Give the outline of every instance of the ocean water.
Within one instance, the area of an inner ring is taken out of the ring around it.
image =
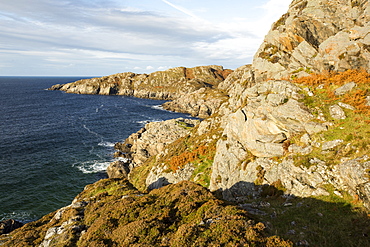
[[[69,94],[59,91],[49,91],[44,89],[58,83],[68,83],[82,78],[80,77],[0,77],[0,221],[11,218],[25,222],[36,220],[44,215],[69,204],[78,193],[87,185],[105,177],[105,168],[113,161],[114,143],[125,139],[132,133],[138,131],[148,121],[158,121],[187,116],[182,114],[165,111],[159,107],[164,101],[141,99],[131,97]]]

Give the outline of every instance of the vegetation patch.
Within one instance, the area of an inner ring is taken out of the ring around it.
[[[278,47],[272,44],[266,44],[263,51],[259,53],[259,57],[268,61],[272,63],[277,63],[280,57],[274,56],[277,52],[278,54],[279,49]]]
[[[288,17],[289,17],[289,13],[285,13],[285,14],[281,16],[281,17],[278,21],[274,23],[273,30],[277,30],[278,28],[279,27],[286,24],[285,23],[285,22]]]
[[[313,151],[308,155],[295,155],[294,160],[297,165],[310,166],[310,159],[315,157],[324,161],[328,164],[335,164],[339,163],[341,158],[345,157],[351,159],[360,157],[368,153],[368,147],[370,144],[370,108],[366,99],[370,94],[370,74],[363,70],[349,70],[344,72],[325,72],[321,74],[312,74],[308,77],[304,77],[293,80],[294,83],[305,86],[312,94],[309,95],[306,91],[302,90],[305,96],[302,101],[310,110],[315,115],[319,117],[320,115],[326,120],[316,120],[320,122],[326,121],[329,126],[327,131],[317,134],[312,135],[311,139],[316,142],[321,143],[337,140],[343,140],[343,143],[330,150],[323,152],[320,147],[313,148]],[[346,119],[334,119],[330,114],[329,108],[333,105],[343,103],[350,105],[354,110],[342,108],[346,115]],[[356,87],[342,95],[336,95],[335,90],[344,85],[351,82],[356,83]]]
[[[250,205],[262,211],[257,218],[263,222],[267,222],[269,232],[290,240],[297,246],[326,246],[330,247],[365,246],[370,246],[370,219],[360,202],[348,194],[341,191],[336,191],[332,186],[324,185],[325,190],[329,191],[330,195],[306,198],[282,195],[284,188],[279,181],[276,181],[273,186],[262,185],[262,198],[246,201],[246,205]]]

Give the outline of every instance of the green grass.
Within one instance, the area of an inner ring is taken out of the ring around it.
[[[325,196],[306,198],[295,197],[288,200],[280,196],[269,196],[254,202],[264,201],[270,203],[270,207],[260,208],[268,214],[262,216],[258,216],[258,220],[269,223],[270,234],[276,235],[291,240],[294,244],[306,239],[310,246],[343,247],[354,246],[370,246],[370,219],[359,202],[346,193],[342,192],[343,197],[337,196],[331,186],[324,186],[330,192],[330,196]],[[289,206],[285,205],[286,201],[292,204]]]

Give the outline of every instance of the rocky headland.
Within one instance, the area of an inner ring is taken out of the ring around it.
[[[189,113],[204,120],[177,119],[147,124],[143,129],[117,144],[115,156],[125,158],[110,165],[107,172],[110,178],[88,186],[70,205],[0,238],[0,245],[7,246],[296,246],[370,246],[370,240],[370,48],[370,4],[364,0],[293,0],[287,13],[275,22],[256,54],[252,64],[242,66],[234,71],[226,70],[219,66],[206,66],[189,69],[181,68],[145,75],[125,73],[62,85],[56,85],[52,89],[75,93],[126,95],[169,100],[164,108]]]
[[[204,118],[210,116],[220,105],[225,96],[216,90],[218,84],[224,80],[233,71],[220,66],[212,65],[214,66],[200,66],[192,68],[179,67],[170,69],[165,71],[160,71],[149,74],[137,74],[129,72],[116,74],[99,78],[85,79],[70,83],[61,85],[60,84],[52,86],[49,90],[60,90],[68,93],[87,94],[114,95],[131,96],[141,98],[145,98],[163,100],[174,100],[174,102],[165,105],[165,109],[187,113]],[[188,95],[193,93],[196,95],[203,95],[202,98],[192,96],[191,99],[186,99]],[[182,99],[189,100],[186,104]],[[181,103],[174,103],[179,99]],[[220,96],[220,100],[215,98]],[[206,95],[212,94],[211,97]]]

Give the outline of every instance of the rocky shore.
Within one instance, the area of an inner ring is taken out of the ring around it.
[[[0,238],[0,245],[9,246],[225,246],[370,246],[370,155],[369,151],[370,141],[370,6],[368,1],[293,0],[288,12],[275,22],[255,56],[252,64],[242,66],[234,71],[226,70],[219,66],[196,67],[191,69],[177,68],[148,75],[125,73],[55,86],[50,89],[76,93],[122,95],[171,100],[163,105],[167,109],[189,113],[204,120],[178,119],[146,124],[144,128],[116,145],[115,156],[123,159],[111,164],[107,171],[110,178],[88,186],[70,205]]]
[[[220,99],[216,100],[214,96],[206,96],[213,93],[219,83],[223,81],[232,71],[221,66],[211,65],[213,66],[202,66],[191,68],[180,67],[174,68],[164,71],[160,71],[149,74],[137,74],[129,72],[116,74],[99,78],[85,79],[63,85],[57,84],[48,89],[51,90],[60,90],[68,93],[87,94],[114,95],[119,95],[162,100],[174,100],[181,103],[170,103],[165,105],[165,109],[175,111],[186,113],[204,118],[209,116],[219,107],[223,97],[219,92],[215,92]],[[188,94],[193,94],[191,101],[188,101]],[[202,100],[197,96],[202,94]]]

